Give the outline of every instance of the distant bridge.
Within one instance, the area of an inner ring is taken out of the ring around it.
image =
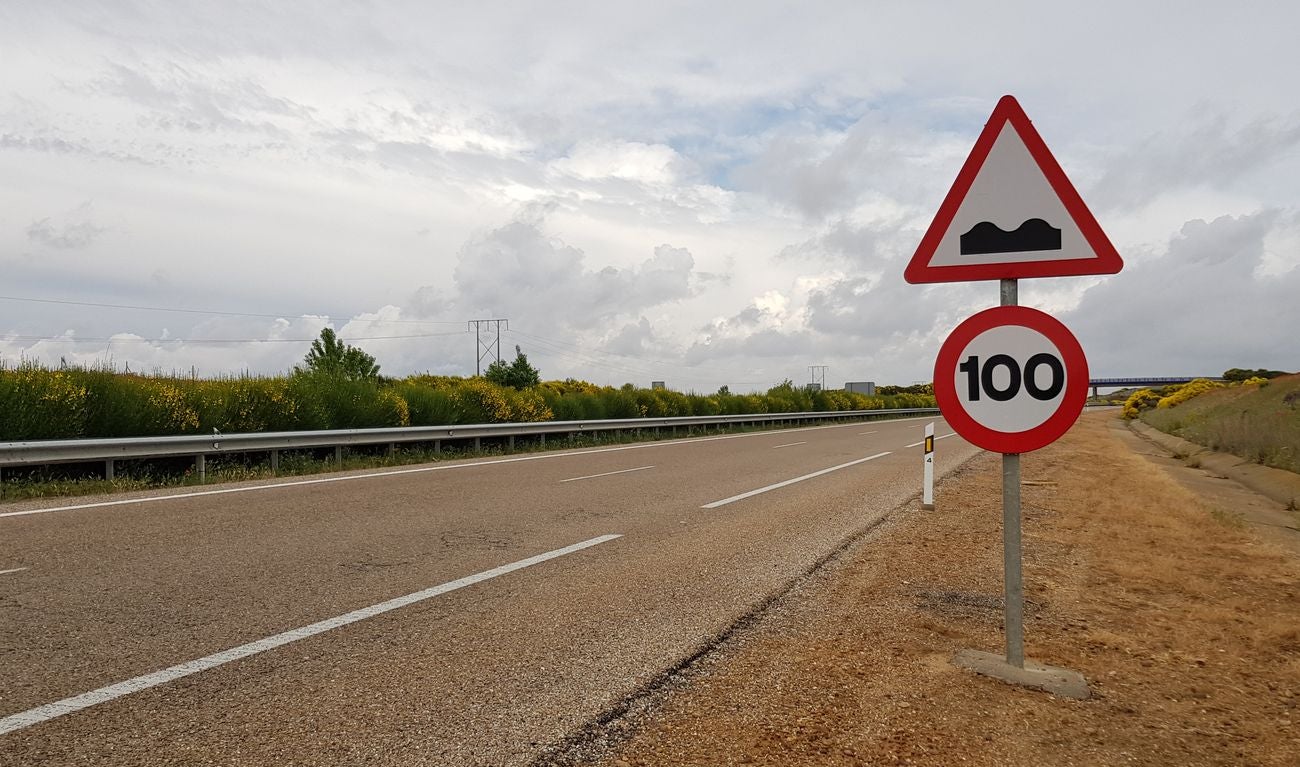
[[[1220,381],[1225,380],[1218,376],[1183,376],[1181,377],[1143,377],[1121,378],[1098,378],[1090,379],[1089,383],[1094,397],[1098,395],[1098,388],[1121,388],[1162,386],[1174,384],[1184,384],[1198,378],[1203,378],[1213,381]]]

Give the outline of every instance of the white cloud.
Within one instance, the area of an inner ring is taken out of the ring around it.
[[[620,142],[598,141],[579,144],[566,156],[550,164],[557,171],[585,180],[615,178],[638,182],[652,186],[666,186],[677,180],[676,166],[682,161],[674,150],[664,145],[650,145],[638,142]]]
[[[705,390],[742,381],[761,387],[827,363],[833,377],[903,382],[927,377],[941,337],[967,313],[992,304],[996,285],[907,286],[900,273],[999,95],[1015,92],[1129,264],[1115,277],[1025,282],[1025,300],[1067,316],[1100,364],[1124,369],[1295,366],[1291,334],[1269,317],[1293,319],[1300,207],[1300,119],[1283,99],[1300,58],[1291,38],[1300,13],[1292,3],[1257,3],[1250,14],[1220,3],[1193,3],[1181,13],[1118,2],[1047,8],[1038,3],[940,8],[830,3],[812,13],[782,3],[609,5],[584,3],[500,10],[403,2],[251,5],[9,2],[0,15],[7,78],[0,105],[0,265],[12,296],[272,315],[240,318],[0,301],[0,355],[93,360],[108,352],[147,368],[282,371],[305,351],[281,340],[312,337],[326,319],[356,337],[422,335],[364,342],[389,373],[472,371],[475,351],[460,329],[468,318],[507,315],[527,352],[533,344],[547,374],[611,381],[660,379]],[[1226,296],[1245,323],[1174,318],[1188,307],[1219,307]]]

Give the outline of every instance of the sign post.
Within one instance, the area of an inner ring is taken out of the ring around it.
[[[1003,477],[1002,489],[1003,497],[1004,595],[1004,627],[1007,663],[1016,668],[1024,669],[1022,548],[1021,535],[1021,472],[1020,453],[1003,453],[1002,459]],[[1018,306],[1018,282],[1014,279],[1005,279],[1000,281],[1001,306]],[[1087,380],[1086,373],[1082,379]]]
[[[1087,398],[1087,362],[1081,346],[1067,328],[1049,315],[1019,305],[1019,278],[1112,274],[1120,271],[1124,263],[1014,97],[1007,95],[999,101],[903,274],[909,283],[999,280],[1000,306],[977,313],[958,325],[944,342],[936,359],[934,390],[942,414],[955,431],[972,444],[1003,455],[1004,610],[1005,657],[972,650],[960,650],[953,662],[979,673],[1069,697],[1086,698],[1089,694],[1085,679],[1075,672],[1026,661],[1024,649],[1024,596],[1021,553],[1021,454],[1046,446],[1064,434],[1076,420]],[[931,432],[927,431],[926,498],[929,493]]]

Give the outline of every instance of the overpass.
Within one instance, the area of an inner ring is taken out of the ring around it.
[[[1149,376],[1147,377],[1110,378],[1094,378],[1089,380],[1089,386],[1092,390],[1092,396],[1097,397],[1099,388],[1120,388],[1161,386],[1187,383],[1198,378],[1203,378],[1213,381],[1224,381],[1221,376],[1207,376],[1157,377]]]

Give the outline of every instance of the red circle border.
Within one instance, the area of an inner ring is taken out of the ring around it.
[[[1086,403],[1089,377],[1087,363],[1082,347],[1067,327],[1054,317],[1038,310],[1021,306],[999,306],[982,311],[968,318],[955,328],[941,346],[935,365],[934,390],[937,403],[945,420],[962,438],[983,449],[1008,454],[1029,452],[1044,447],[1059,438],[1074,424]],[[967,412],[957,394],[954,379],[958,356],[976,336],[994,328],[1008,325],[1022,326],[1040,333],[1057,347],[1067,372],[1067,386],[1056,412],[1044,422],[1024,432],[1006,432],[994,430],[979,423]]]

